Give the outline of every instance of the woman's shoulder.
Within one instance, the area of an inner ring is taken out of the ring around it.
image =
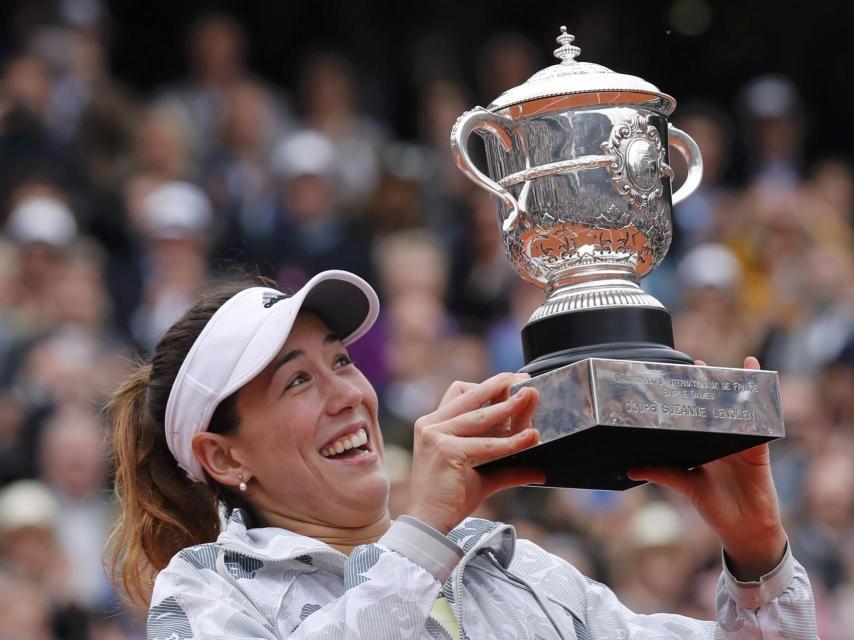
[[[212,542],[187,547],[179,551],[173,556],[168,565],[158,572],[154,584],[154,594],[161,592],[171,592],[183,585],[192,585],[206,583],[210,583],[212,577],[210,573],[217,574],[217,562],[223,550],[216,543]]]

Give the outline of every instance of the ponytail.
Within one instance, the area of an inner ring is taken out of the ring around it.
[[[194,482],[179,468],[168,447],[164,426],[166,407],[170,391],[179,370],[193,343],[218,308],[245,286],[271,286],[267,279],[255,278],[251,283],[231,283],[203,296],[189,311],[168,330],[156,347],[150,363],[140,363],[132,374],[112,396],[106,407],[115,472],[115,494],[120,507],[120,515],[110,537],[108,564],[113,583],[132,603],[149,605],[155,575],[165,567],[177,552],[186,547],[215,540],[221,528],[220,508],[249,507],[243,499],[208,479],[208,483]],[[236,393],[221,402],[213,413],[208,431],[227,435],[239,425]]]
[[[154,424],[146,405],[151,366],[146,364],[139,367],[114,395],[107,407],[111,429],[112,451],[116,469],[115,494],[122,511],[111,537],[111,573],[113,580],[132,602],[148,604],[155,574],[167,565],[173,555],[185,547],[215,539],[219,529],[219,514],[215,493],[206,485],[191,481],[177,465],[168,450],[163,429]]]

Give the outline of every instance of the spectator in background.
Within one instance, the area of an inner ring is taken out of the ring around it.
[[[98,340],[114,346],[121,345],[121,339],[115,330],[112,303],[104,279],[105,262],[103,253],[100,246],[89,239],[81,238],[70,250],[63,269],[52,282],[51,294],[56,326],[67,330],[95,336]]]
[[[443,366],[446,355],[444,345],[451,328],[442,301],[424,291],[415,290],[390,299],[387,303],[388,340],[385,346],[385,358],[388,363],[391,379],[383,394],[384,405],[395,422],[386,421],[384,429],[400,431],[390,435],[390,440],[409,446],[411,435],[411,424],[419,417],[418,413],[441,398],[448,385]]]
[[[76,171],[76,157],[62,146],[48,126],[47,119],[51,104],[53,91],[49,72],[45,64],[35,56],[27,54],[18,54],[7,60],[0,76],[0,164],[3,168],[0,178],[0,193],[4,206],[9,206],[12,192],[23,182],[36,181],[56,183],[71,182],[80,178]]]
[[[839,157],[830,156],[822,159],[815,166],[802,186],[803,197],[812,203],[821,220],[820,228],[830,236],[850,242],[852,231],[851,225],[854,220],[854,169],[851,162]]]
[[[803,505],[804,475],[812,457],[820,454],[832,436],[832,423],[826,410],[826,404],[821,401],[819,393],[819,381],[815,377],[792,374],[782,374],[780,381],[780,394],[786,429],[786,439],[776,444],[772,464],[782,512],[785,519],[796,519]]]
[[[5,614],[0,621],[0,629],[4,628],[3,638],[44,638],[48,640],[55,638],[52,632],[56,625],[77,627],[78,634],[80,624],[71,595],[73,584],[68,561],[56,539],[59,523],[58,505],[46,486],[38,480],[21,480],[5,486],[0,492],[0,590],[6,597],[2,599]],[[15,584],[14,590],[9,587],[9,583]]]
[[[833,436],[824,446],[823,451],[811,458],[804,480],[803,518],[792,532],[792,547],[794,552],[801,551],[805,556],[812,583],[816,586],[816,604],[819,617],[824,619],[831,638],[844,638],[850,635],[850,628],[844,624],[848,610],[846,604],[850,603],[850,577],[854,568],[853,558],[854,540],[851,533],[854,520],[854,465],[850,443]]]
[[[371,198],[364,206],[360,215],[374,237],[381,237],[387,234],[407,229],[422,228],[428,224],[422,195],[429,172],[429,156],[420,145],[408,143],[394,143],[384,149],[382,160],[382,169],[379,182]]]
[[[753,79],[743,87],[740,98],[748,161],[749,179],[752,186],[783,197],[795,190],[803,175],[803,150],[805,114],[797,88],[790,79],[782,75],[765,75]]]
[[[830,438],[832,444],[825,444],[824,450],[812,458],[805,474],[803,499],[808,522],[796,531],[794,547],[804,550],[812,579],[829,591],[833,591],[849,577],[844,554],[847,546],[854,542],[846,532],[854,516],[854,466],[852,462],[852,451],[836,438]]]
[[[107,464],[104,442],[104,431],[94,410],[68,407],[60,410],[49,419],[40,439],[39,458],[40,475],[48,486],[56,502],[56,521],[63,524],[56,529],[56,538],[68,561],[69,583],[69,599],[83,609],[94,611],[104,610],[107,603],[114,599],[114,591],[102,569],[101,560],[113,518],[112,505],[106,490]]]
[[[258,262],[269,263],[280,284],[286,287],[298,287],[314,274],[327,269],[345,269],[372,280],[373,274],[370,241],[360,224],[342,213],[340,183],[342,159],[333,143],[323,134],[310,130],[304,130],[285,138],[274,150],[272,164],[278,178],[278,215],[276,233],[258,248],[262,253],[255,255]]]
[[[738,298],[742,275],[740,265],[735,255],[723,245],[715,243],[707,243],[694,248],[680,261],[678,269],[682,295],[681,308],[674,318],[674,337],[679,348],[694,358],[702,360],[713,366],[738,366],[741,354],[747,352],[757,341],[761,327],[754,327],[740,317]]]
[[[470,324],[472,328],[481,331],[508,312],[510,303],[510,293],[519,278],[507,258],[502,237],[500,222],[497,218],[493,199],[485,190],[473,189],[468,193],[469,214],[466,218],[465,227],[453,252],[449,270],[451,277],[449,281],[449,308],[463,321]]]
[[[55,640],[56,636],[52,633],[52,610],[42,584],[19,580],[4,568],[0,567],[0,638],[7,640]]]
[[[2,78],[3,92],[12,103],[23,110],[41,126],[46,126],[53,99],[53,89],[49,72],[47,65],[36,56],[29,54],[23,54],[9,60],[6,64]]]
[[[379,150],[388,135],[382,125],[362,111],[359,106],[359,87],[357,83],[357,74],[345,57],[329,52],[320,52],[312,55],[305,61],[300,82],[300,100],[304,122],[310,128],[324,135],[335,146],[335,154],[339,161],[338,172],[340,205],[347,209],[355,207],[364,202],[377,186],[379,179]]]
[[[674,239],[669,251],[670,259],[679,258],[695,246],[705,241],[714,241],[722,237],[722,230],[714,227],[721,221],[729,223],[726,219],[726,211],[733,197],[725,185],[726,172],[730,164],[732,150],[733,126],[726,114],[713,104],[680,105],[675,124],[691,136],[702,150],[703,170],[702,182],[690,197],[675,207],[673,213],[675,230]],[[684,178],[683,161],[680,154],[671,153],[671,161],[678,173],[673,185],[679,185]]]
[[[656,501],[645,505],[632,515],[624,532],[619,536],[615,550],[619,558],[614,564],[618,569],[616,580],[626,605],[635,612],[651,614],[660,611],[663,605],[679,601],[685,596],[684,587],[691,572],[693,559],[685,525],[679,512],[666,502]]]
[[[854,284],[847,278],[840,279],[839,274],[854,273],[854,254],[840,247],[806,241],[799,245],[792,245],[792,254],[785,264],[792,271],[786,280],[786,288],[777,289],[781,298],[789,303],[784,314],[780,314],[769,330],[765,344],[769,365],[795,373],[814,374],[825,364],[831,361],[842,351],[854,325]],[[799,217],[800,229],[807,232],[808,222]],[[802,233],[799,237],[803,238],[808,234]]]
[[[186,129],[197,157],[205,157],[221,125],[224,108],[224,92],[231,83],[248,78],[250,74],[246,66],[246,34],[233,16],[217,13],[210,13],[200,17],[191,27],[188,37],[188,59],[190,72],[187,78],[173,86],[163,94],[166,101],[180,107],[184,112],[189,125]]]
[[[137,129],[135,149],[135,171],[154,180],[162,181],[187,179],[195,176],[197,156],[194,152],[191,137],[193,122],[186,113],[170,103],[161,101],[150,104],[144,112]]]
[[[50,184],[38,182],[30,182],[18,186],[13,195],[13,206],[6,223],[6,234],[17,245],[16,258],[14,301],[15,317],[10,319],[13,323],[10,333],[18,337],[35,336],[48,331],[51,327],[54,302],[52,294],[57,280],[64,271],[70,247],[78,236],[78,226],[74,215],[64,200],[63,194]]]
[[[273,144],[280,132],[274,113],[273,97],[263,85],[253,80],[241,80],[233,83],[224,91],[224,110],[223,119],[216,145],[206,160],[203,168],[204,186],[226,230],[226,238],[217,238],[217,244],[228,246],[226,241],[236,236],[243,242],[237,246],[231,246],[230,258],[245,259],[249,248],[268,239],[276,227],[276,188],[270,160]]]
[[[522,84],[543,67],[543,62],[540,50],[526,36],[513,32],[504,32],[492,36],[483,47],[478,59],[477,72],[481,104],[488,104],[505,91]]]
[[[60,23],[50,23],[37,27],[29,39],[28,49],[43,62],[50,73],[51,91],[50,101],[45,114],[45,121],[61,144],[70,144],[75,138],[81,116],[94,101],[109,99],[115,90],[107,65],[108,55],[105,49],[103,36],[96,28],[83,28]]]
[[[820,392],[820,405],[827,414],[831,424],[843,429],[850,429],[854,422],[854,394],[850,393],[854,386],[854,329],[852,329],[845,346],[841,350],[838,356],[824,366],[818,381]]]
[[[467,208],[466,198],[471,189],[469,181],[456,166],[448,149],[450,132],[456,120],[471,104],[467,93],[460,83],[444,77],[438,77],[425,84],[419,97],[419,120],[421,139],[427,151],[427,170],[423,183],[424,187],[422,195],[426,209],[426,224],[442,242],[446,251],[450,252],[461,240]]]
[[[421,229],[412,229],[389,234],[379,240],[376,246],[375,257],[381,290],[387,299],[392,300],[410,293],[422,293],[443,302],[446,298],[449,279],[453,275],[449,272],[447,258],[437,237],[428,231]]]
[[[30,345],[13,380],[18,394],[33,422],[32,429],[40,432],[44,425],[44,419],[54,411],[62,407],[89,410],[98,407],[109,393],[115,375],[120,375],[125,369],[118,359],[122,356],[112,350],[96,336],[70,331],[59,330]]]
[[[138,266],[142,283],[142,295],[132,320],[132,329],[137,343],[147,348],[153,348],[163,331],[189,307],[209,277],[208,264],[208,241],[213,215],[209,201],[201,189],[189,183],[171,182],[155,187],[143,197],[138,229],[143,242]]]

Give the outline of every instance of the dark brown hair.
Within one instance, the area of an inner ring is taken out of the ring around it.
[[[185,547],[215,540],[220,530],[220,508],[248,507],[237,493],[208,480],[208,484],[192,481],[178,465],[167,446],[164,424],[166,407],[172,385],[188,352],[208,321],[227,300],[241,290],[253,286],[276,286],[268,280],[257,277],[219,285],[205,293],[161,338],[148,362],[142,361],[112,396],[106,408],[115,472],[115,494],[122,510],[111,536],[110,563],[113,582],[131,601],[148,604],[155,575],[167,565],[173,555]],[[236,393],[220,403],[212,416],[208,431],[228,434],[239,425]]]

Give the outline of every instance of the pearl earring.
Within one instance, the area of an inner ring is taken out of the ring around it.
[[[240,492],[244,492],[248,489],[247,484],[244,480],[242,474],[238,474],[238,478],[240,481],[239,486],[238,484]]]

